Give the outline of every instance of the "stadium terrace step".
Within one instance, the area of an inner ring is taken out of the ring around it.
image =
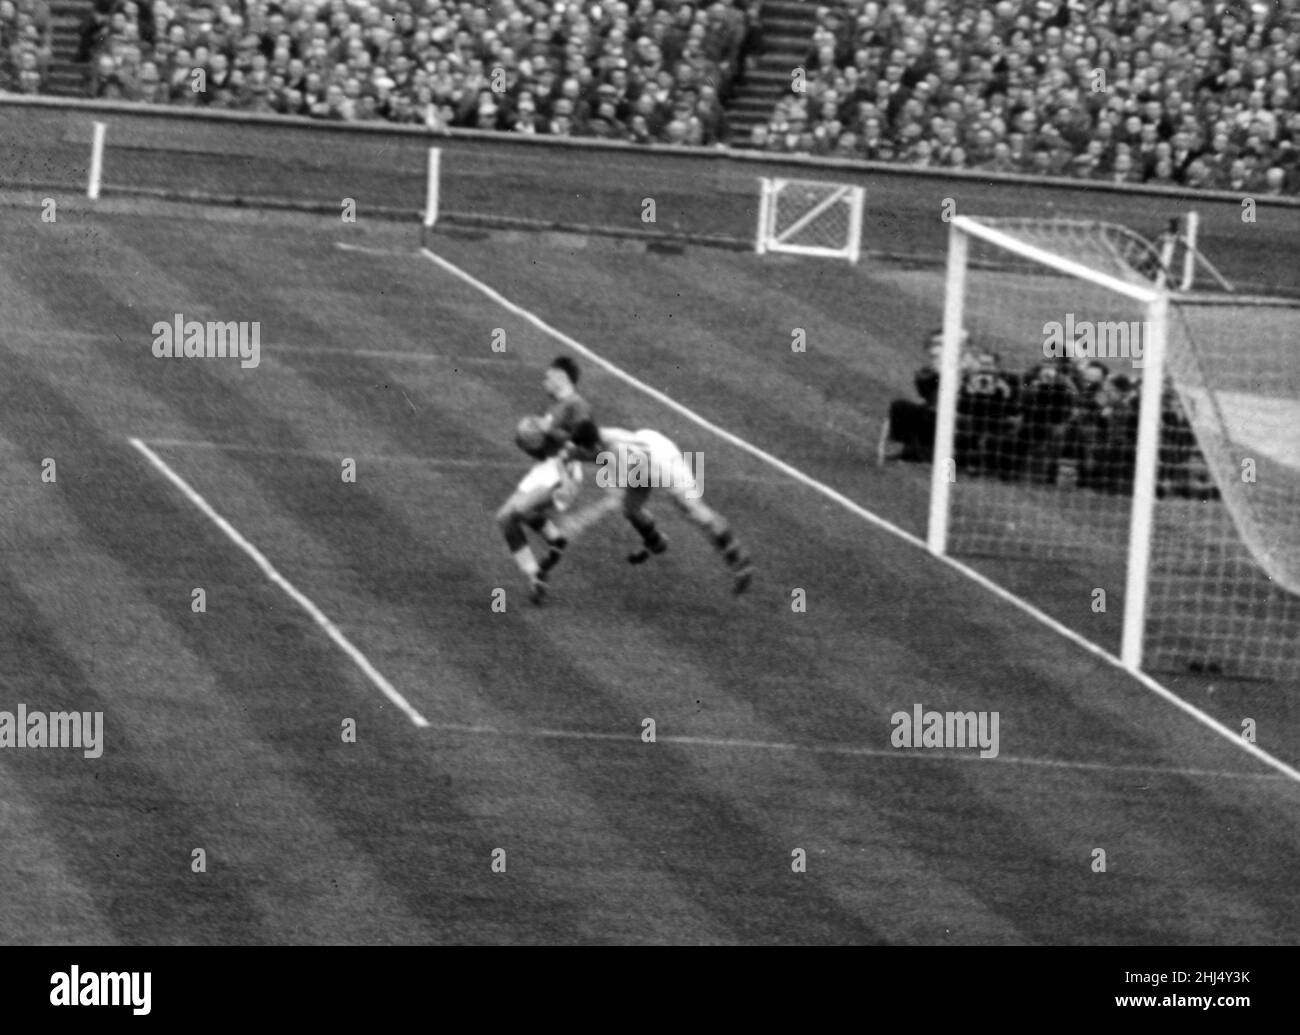
[[[86,95],[86,66],[75,61],[81,46],[81,29],[93,12],[93,3],[89,0],[50,0],[53,57],[46,77],[45,92],[60,96],[78,97]]]
[[[762,32],[764,39],[768,39],[781,36],[804,37],[809,37],[815,26],[815,18],[771,18],[763,20],[762,27]]]
[[[769,18],[774,19],[784,19],[806,21],[810,24],[815,22],[817,6],[831,7],[844,5],[836,3],[811,4],[798,0],[766,0],[762,6],[761,14],[765,25]]]
[[[54,61],[51,65],[46,79],[45,92],[51,95],[69,97],[84,97],[87,92],[86,66],[78,63]]]
[[[55,60],[73,61],[80,47],[80,36],[79,27],[75,26],[71,27],[55,25],[52,31],[52,47]]]
[[[80,27],[93,12],[93,5],[92,0],[53,0],[50,4],[51,21],[56,28],[62,25],[70,25],[75,31],[79,31]]]
[[[788,73],[791,68],[802,64],[807,55],[802,51],[775,51],[765,54],[754,62],[753,68],[757,71],[775,71]]]
[[[789,89],[792,81],[792,73],[796,65],[792,64],[774,69],[758,68],[747,74],[746,84],[773,84],[777,89],[769,91],[775,104],[776,94]]]
[[[809,39],[803,36],[782,34],[778,35],[764,35],[764,43],[765,53],[769,52],[773,55],[793,54],[801,56],[809,52],[811,44]]]
[[[751,123],[743,121],[731,127],[733,136],[729,146],[739,149],[754,149],[754,144],[751,137],[753,126],[765,124],[766,119],[760,119]]]
[[[765,0],[760,10],[760,34],[758,51],[751,60],[750,68],[727,108],[732,141],[743,146],[747,142],[753,126],[766,122],[780,97],[791,88],[793,70],[806,60],[812,48],[812,36],[817,25],[817,6],[843,6],[836,0],[820,5],[809,4],[798,0]]]
[[[86,96],[86,66],[75,61],[81,45],[81,29],[94,10],[92,0],[51,0],[50,5],[52,29],[52,44],[53,56],[47,77],[45,89],[47,93],[60,96]]]

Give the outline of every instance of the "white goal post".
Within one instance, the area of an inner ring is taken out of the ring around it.
[[[860,186],[798,179],[762,178],[755,249],[759,255],[772,252],[846,259],[855,265],[860,258],[861,235],[865,190]]]
[[[959,216],[950,225],[930,490],[928,545],[933,553],[965,556],[1118,656],[1127,667],[1270,680],[1300,677],[1300,425],[1300,302],[1234,293],[1196,248],[1194,220],[1187,235],[1172,227],[1154,244],[1124,226],[1057,219],[989,219]],[[1191,291],[1193,267],[1207,272],[1214,289]]]

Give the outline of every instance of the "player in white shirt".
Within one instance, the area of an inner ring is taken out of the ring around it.
[[[602,448],[593,458],[597,465],[597,485],[616,485],[623,490],[623,514],[642,538],[643,547],[629,555],[629,562],[638,564],[667,549],[667,539],[658,529],[646,505],[652,491],[657,488],[666,490],[669,497],[686,518],[699,527],[722,556],[732,574],[734,592],[744,592],[753,577],[750,557],[736,539],[724,517],[701,501],[702,488],[680,449],[663,434],[649,429],[633,431],[615,427],[600,427]]]

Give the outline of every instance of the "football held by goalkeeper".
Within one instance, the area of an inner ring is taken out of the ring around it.
[[[543,417],[521,420],[515,442],[536,462],[497,513],[495,518],[516,563],[529,581],[531,599],[539,603],[544,596],[546,574],[561,557],[567,541],[553,521],[553,516],[566,510],[576,496],[582,480],[581,464],[560,454],[570,444],[585,451],[596,450],[600,441],[588,404],[576,390],[580,369],[570,357],[560,356],[546,369],[542,386],[553,402]],[[543,538],[548,550],[539,561],[528,544],[525,528],[531,528]]]

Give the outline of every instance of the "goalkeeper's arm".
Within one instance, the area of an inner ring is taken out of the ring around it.
[[[575,428],[571,437],[560,447],[559,456],[565,462],[572,460],[594,463],[599,453],[605,449],[596,425],[589,420],[584,421]]]

